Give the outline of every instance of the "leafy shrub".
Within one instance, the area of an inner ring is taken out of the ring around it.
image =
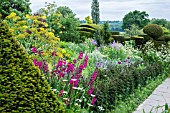
[[[24,50],[19,44],[14,37],[13,39],[11,35],[7,26],[5,22],[1,22],[0,25],[0,45],[1,43],[0,52],[0,64],[1,62],[0,69],[0,74],[1,72],[0,81],[0,112],[53,112],[60,112],[60,113],[64,112],[64,108],[62,104],[57,98],[53,91],[52,92],[48,83],[40,73],[40,70],[34,66],[32,62]]]
[[[153,78],[159,75],[162,71],[162,69],[160,65],[156,63],[152,64],[146,64],[142,62],[137,62],[133,64],[129,64],[127,61],[127,65],[121,66],[123,63],[116,66],[115,64],[113,67],[113,65],[108,68],[106,69],[108,70],[100,69],[98,73],[98,77],[97,81],[98,81],[96,85],[97,95],[98,100],[96,104],[97,106],[99,105],[103,105],[103,106],[106,111],[104,112],[107,112],[114,108],[114,107],[119,100],[125,100],[128,95],[132,93],[133,93],[134,89],[141,85],[143,86],[146,85],[146,80],[150,79],[148,78]]]
[[[120,35],[112,35],[112,36],[115,41],[123,44],[124,42],[124,36]]]
[[[143,32],[147,34],[155,40],[156,40],[163,35],[163,31],[161,27],[159,25],[155,24],[150,24],[146,26],[145,26],[143,30]]]
[[[120,32],[118,31],[113,31],[109,33],[111,33],[111,35],[120,35]]]
[[[142,47],[143,42],[144,38],[145,37],[138,36],[134,36],[130,38],[134,40],[135,40],[136,47],[140,47],[138,48]]]

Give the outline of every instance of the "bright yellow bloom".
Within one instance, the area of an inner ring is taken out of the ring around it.
[[[25,25],[21,28],[27,29],[29,27]]]
[[[26,14],[26,17],[27,19],[30,18],[30,15]]]
[[[61,34],[62,34],[62,31],[58,32]]]
[[[61,51],[63,54],[67,52],[66,51],[65,49],[61,49],[63,50]]]
[[[44,28],[40,28],[41,31],[44,31]]]
[[[32,28],[30,29],[32,32],[36,32],[36,28]]]
[[[17,14],[13,12],[9,15],[12,17],[15,17],[16,15]]]
[[[21,34],[17,35],[17,38],[25,38],[25,35],[24,34]]]
[[[51,37],[54,37],[54,33],[50,32],[47,34]]]
[[[46,16],[42,16],[43,19],[46,19]]]
[[[56,37],[54,37],[53,40],[58,41],[60,41],[60,38]]]

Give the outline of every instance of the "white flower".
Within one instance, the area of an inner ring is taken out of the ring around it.
[[[51,89],[54,91],[56,91],[56,89]]]
[[[91,94],[92,97],[95,97],[96,95]]]
[[[70,79],[75,82],[77,79]]]
[[[83,101],[79,99],[75,99],[77,100],[76,101],[81,102]]]
[[[65,80],[64,78],[63,82],[67,82],[69,80]]]
[[[101,106],[98,106],[99,110],[102,111],[105,109]]]
[[[86,103],[90,106],[94,106],[92,104],[88,103]]]

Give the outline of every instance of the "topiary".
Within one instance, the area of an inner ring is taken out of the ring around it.
[[[143,30],[143,32],[147,34],[152,38],[155,40],[156,40],[163,35],[163,30],[159,25],[155,24],[150,24],[146,26],[145,26]]]
[[[28,112],[32,113],[36,112],[41,113],[60,113],[65,112],[62,103],[58,101],[57,97],[51,89],[48,83],[40,73],[40,70],[33,65],[33,63],[22,47],[21,48],[18,42],[17,42],[15,38],[13,38],[5,22],[0,22],[0,65],[0,111],[1,113],[12,112],[23,113]]]

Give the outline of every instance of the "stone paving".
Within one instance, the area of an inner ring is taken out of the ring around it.
[[[146,100],[140,105],[138,107],[135,112],[132,113],[161,113],[163,112],[165,103],[169,103],[168,104],[170,108],[170,78],[167,78],[162,84],[158,86]],[[164,107],[159,107],[159,106],[163,106]],[[153,110],[152,111],[152,112],[149,111]],[[142,111],[144,110],[145,112]]]

